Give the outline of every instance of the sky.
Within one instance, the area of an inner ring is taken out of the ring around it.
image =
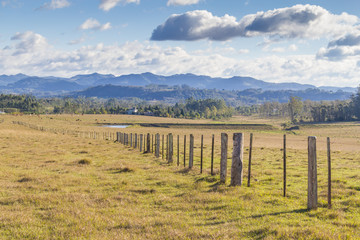
[[[28,75],[65,77],[94,73],[121,75],[127,74],[149,72],[162,75],[168,75],[190,73],[215,77],[247,76],[270,82],[294,82],[319,86],[357,87],[360,83],[360,0],[322,0],[304,1],[282,0],[100,0],[0,0],[0,74],[12,75],[20,73]]]

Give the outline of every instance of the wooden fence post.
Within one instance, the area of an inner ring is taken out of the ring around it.
[[[177,165],[178,167],[180,163],[179,162],[180,153],[179,146],[180,148],[179,141],[179,135],[177,135]]]
[[[150,133],[148,133],[147,136],[147,146],[146,153],[150,153],[151,151],[151,140]]]
[[[130,147],[133,147],[133,135],[134,134],[130,133]]]
[[[162,135],[162,159],[164,159],[164,135]]]
[[[138,142],[136,141],[138,140],[137,133],[135,133],[135,139],[134,144],[134,148],[137,149]]]
[[[212,138],[212,143],[211,158],[211,175],[214,175],[213,167],[214,163],[214,139],[215,137],[213,133]]]
[[[318,199],[317,194],[317,165],[316,144],[316,137],[314,136],[309,136],[308,139],[308,201],[307,206],[309,210],[318,208],[317,207],[317,203]]]
[[[194,138],[193,134],[190,134],[190,139],[189,154],[189,168],[191,169],[193,166],[193,159],[194,153],[193,155],[194,149]]]
[[[152,135],[151,149],[152,154],[154,151],[154,136],[152,133],[151,137]]]
[[[251,170],[252,154],[252,149],[253,137],[253,133],[250,133],[250,137],[249,152],[249,158],[248,173],[248,181],[247,186],[250,187],[251,174]]]
[[[166,137],[166,160],[169,161],[169,134],[167,134]]]
[[[184,151],[183,155],[184,153],[183,159],[184,163],[184,167],[186,167],[186,135],[184,135]]]
[[[286,184],[287,186],[286,179],[287,181],[286,176],[286,156],[287,158],[286,149],[286,134],[284,134],[283,139],[283,196],[286,197]]]
[[[168,163],[173,163],[173,135],[171,132],[169,135],[169,156]]]
[[[140,134],[139,142],[140,140],[139,145],[139,151],[142,152],[143,144],[143,134]]]
[[[146,153],[146,144],[147,140],[146,142],[146,136],[148,135],[144,134],[144,153]]]
[[[232,157],[231,178],[231,186],[240,186],[242,185],[243,177],[243,146],[244,141],[243,134],[241,133],[234,133],[233,136],[233,153]]]
[[[159,155],[160,151],[160,135],[161,134],[157,133],[155,139],[156,139],[155,152],[157,158],[159,158],[160,154]]]
[[[201,135],[201,158],[200,169],[200,173],[204,172],[203,171],[203,135]]]
[[[227,168],[227,157],[228,139],[228,135],[225,133],[221,133],[221,154],[220,171],[220,183],[224,183],[226,182]]]
[[[331,195],[331,152],[330,143],[330,139],[331,138],[327,137],[327,152],[328,168],[328,208],[330,209],[332,208]]]

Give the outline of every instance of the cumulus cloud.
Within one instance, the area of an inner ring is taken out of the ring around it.
[[[140,0],[101,0],[101,2],[99,6],[99,8],[105,11],[108,11],[120,4],[123,3],[123,4],[134,3],[139,4],[140,2]]]
[[[338,36],[354,29],[356,23],[358,23],[358,17],[344,13],[337,15],[332,14],[322,7],[313,5],[297,5],[290,7],[277,9],[265,12],[259,12],[255,14],[247,15],[238,21],[235,17],[227,15],[220,17],[215,16],[211,13],[205,10],[199,10],[187,12],[183,14],[175,14],[169,17],[163,24],[158,26],[152,33],[151,40],[180,40],[191,41],[205,39],[220,41],[228,40],[237,37],[245,37],[266,36],[276,38],[284,38],[288,39],[299,38],[317,39],[321,37]]]
[[[88,18],[84,23],[79,26],[79,29],[84,30],[102,30],[100,31],[111,29],[111,23],[109,22],[104,24],[100,24],[97,20],[93,18]]]
[[[167,5],[167,6],[171,6],[172,5],[176,6],[191,5],[196,4],[200,2],[200,0],[168,0]]]
[[[51,2],[46,3],[38,9],[40,10],[41,9],[51,9],[49,10],[64,8],[70,6],[70,2],[69,2],[66,0],[51,0]]]
[[[17,55],[35,52],[42,52],[49,48],[49,44],[47,42],[46,38],[39,34],[29,31],[21,33],[18,32],[10,39],[17,42],[14,47],[15,51],[14,50],[13,55]]]
[[[346,58],[355,56],[360,55],[360,32],[354,32],[345,35],[341,37],[329,42],[328,46],[326,48],[322,48],[318,51],[317,56],[318,59],[324,59],[332,61],[337,61],[342,60]]]
[[[101,43],[96,45],[83,46],[73,50],[62,50],[56,49],[48,43],[45,37],[33,32],[15,33],[8,48],[0,49],[0,71],[4,74],[16,74],[20,72],[30,75],[46,76],[50,75],[62,77],[68,77],[78,74],[85,74],[94,72],[107,73],[118,75],[134,73],[151,72],[158,74],[167,75],[183,73],[191,73],[216,77],[249,76],[268,81],[279,82],[296,82],[323,85],[357,86],[360,75],[358,68],[359,59],[353,58],[346,59],[340,62],[333,62],[315,58],[311,55],[283,56],[272,56],[250,59],[239,59],[237,54],[229,54],[225,57],[222,52],[226,49],[231,52],[236,51],[230,47],[219,48],[219,52],[188,52],[182,47],[162,47],[153,42],[141,42],[135,41],[122,44],[105,45]],[[340,75],[342,82],[338,81]]]

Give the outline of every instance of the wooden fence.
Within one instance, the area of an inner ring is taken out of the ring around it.
[[[78,131],[61,129],[49,128],[23,122],[13,121],[13,123],[31,128],[36,130],[50,132],[58,134],[67,134],[75,136],[93,139],[110,140],[120,143],[130,148],[137,149],[140,153],[149,154],[154,154],[156,158],[161,158],[165,160],[170,164],[174,164],[174,152],[176,153],[176,165],[180,167],[180,135],[176,136],[177,141],[175,145],[173,133],[166,134],[166,143],[165,136],[158,133],[154,134],[147,133],[145,134],[120,132],[115,132]],[[316,137],[310,136],[308,139],[308,194],[307,209],[316,209],[318,205],[317,165]],[[243,186],[244,173],[244,133],[233,133],[233,146],[231,170],[230,186]],[[228,158],[228,133],[221,133],[221,140],[220,171],[220,183],[226,184],[228,168],[227,164]],[[194,165],[194,151],[195,139],[193,134],[189,135],[189,145],[187,150],[187,135],[183,135],[183,165],[185,168],[188,162],[188,169],[192,169]],[[328,207],[331,208],[331,161],[330,138],[327,138],[327,155],[328,177],[328,190],[327,194],[328,198]],[[286,197],[287,175],[287,168],[286,135],[284,135],[283,140],[283,196]],[[250,139],[248,161],[247,187],[251,186],[251,174],[253,141],[253,135],[251,132]],[[211,140],[211,159],[210,174],[215,176],[214,165],[215,134],[213,134]],[[203,173],[204,153],[203,155],[204,143],[204,136],[201,134],[200,155],[200,173]],[[173,150],[176,145],[176,151]]]

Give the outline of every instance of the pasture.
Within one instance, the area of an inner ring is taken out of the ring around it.
[[[0,239],[7,239],[360,239],[360,122],[301,125],[299,130],[285,132],[280,128],[282,120],[238,117],[223,121],[172,119],[141,116],[117,115],[62,115],[18,116],[2,115],[0,121]],[[174,134],[174,164],[168,164],[166,160],[156,157],[152,153],[144,154],[135,149],[120,144],[112,140],[90,138],[86,133],[96,131],[101,136],[119,131],[127,133]],[[232,135],[235,131],[245,133],[244,173],[247,178],[249,134],[254,133],[252,163],[251,186],[229,187],[232,146]],[[319,206],[317,210],[308,211],[306,206],[307,196],[307,136],[317,136],[318,164]],[[215,134],[215,173],[219,173],[220,157],[220,136],[222,132],[229,133],[228,180],[225,184],[219,184],[219,174],[210,176],[211,134]],[[333,204],[332,209],[327,208],[327,182],[326,137],[331,137]],[[194,166],[191,170],[183,166],[183,136],[193,134],[195,138]],[[283,134],[287,134],[287,197],[282,197],[282,143]],[[200,136],[204,134],[204,171],[200,175]],[[132,124],[127,129],[103,128],[104,124]],[[180,136],[180,166],[176,165],[177,135]],[[12,122],[21,122],[43,127],[44,132]],[[243,124],[235,128],[228,124]]]

